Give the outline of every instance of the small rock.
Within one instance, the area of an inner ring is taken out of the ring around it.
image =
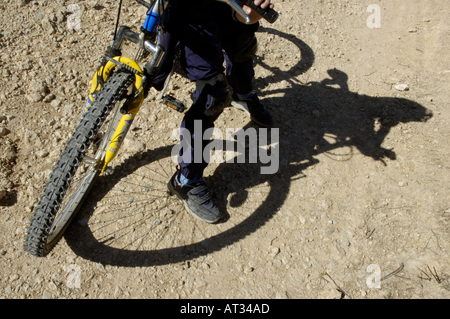
[[[289,298],[286,291],[282,291],[284,292],[277,292],[275,298],[276,299],[289,299]]]
[[[32,93],[27,95],[26,94],[26,98],[31,102],[38,102],[42,100],[43,98],[43,96],[39,93]]]
[[[177,127],[179,125],[175,124],[177,123],[171,122],[168,124],[168,128],[173,129]]]
[[[76,263],[75,262],[75,261],[77,257],[78,256],[72,255],[74,256],[68,256],[66,257],[66,261],[70,264]]]
[[[14,187],[14,183],[7,178],[3,178],[1,179],[0,180],[0,188],[3,189],[9,189],[13,187]]]
[[[25,140],[29,142],[31,142],[37,139],[38,139],[38,134],[36,132],[28,130],[29,129],[25,129]]]
[[[61,101],[57,99],[56,99],[52,101],[50,105],[55,108],[59,107],[61,105]]]
[[[38,151],[37,150],[36,155],[42,158],[46,157],[50,154],[49,153],[47,150],[43,149]]]
[[[398,84],[394,86],[395,89],[399,91],[409,91],[409,86],[406,84]]]
[[[330,289],[326,295],[325,298],[328,299],[341,299],[341,294],[338,290],[334,289]]]
[[[123,293],[121,288],[118,286],[115,288],[114,296],[115,298],[119,298],[122,294]]]
[[[51,290],[58,290],[58,287],[56,283],[52,281],[51,281],[48,286]]]
[[[206,282],[201,280],[197,280],[196,279],[195,284],[198,288],[206,286]]]
[[[279,254],[280,250],[278,247],[273,247],[270,252],[271,257],[273,257],[273,258]]]
[[[306,222],[306,218],[304,216],[300,215],[299,218],[299,220],[301,224],[305,224]]]
[[[24,252],[24,250],[22,249],[15,251],[15,255],[18,257],[22,256]]]
[[[55,96],[52,94],[48,94],[48,95],[44,97],[43,102],[46,102],[47,103],[53,100],[54,98],[55,100]]]
[[[36,80],[32,80],[29,87],[32,92],[39,93],[44,93],[44,94],[48,92],[48,88],[46,83],[43,81]]]
[[[88,223],[88,218],[82,218],[84,219],[80,219],[78,222],[78,224],[83,225],[81,226],[86,226]]]
[[[326,230],[326,234],[329,235],[333,234],[336,230],[336,229],[335,227],[330,225],[331,226],[328,226]]]
[[[202,263],[202,268],[206,270],[210,268],[210,265],[206,263]]]
[[[64,116],[69,117],[73,115],[73,110],[77,109],[76,108],[76,105],[72,103],[73,104],[67,104],[64,106],[63,113]]]
[[[41,24],[43,29],[50,35],[56,33],[55,26],[54,22],[50,21],[48,18],[44,18],[43,20],[42,18],[42,22]]]
[[[41,12],[34,12],[34,18],[38,20],[42,20],[44,16],[43,15]]]
[[[42,299],[52,299],[52,294],[50,292],[46,291],[44,291],[42,297]]]
[[[0,127],[0,137],[2,137],[8,134],[9,131],[5,128],[4,127]]]
[[[404,187],[408,185],[409,184],[405,181],[401,181],[397,184],[401,187]]]
[[[307,269],[311,268],[312,266],[312,264],[307,262],[304,262],[303,265],[304,268]]]

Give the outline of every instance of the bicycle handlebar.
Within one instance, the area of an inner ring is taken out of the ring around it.
[[[278,12],[277,12],[269,7],[268,7],[264,9],[260,7],[255,5],[253,0],[237,0],[239,3],[239,5],[246,5],[253,9],[255,11],[260,15],[267,21],[270,23],[274,23],[278,18],[279,16]]]
[[[254,10],[270,23],[274,23],[278,18],[278,13],[274,10],[268,7],[264,9],[254,4],[253,0],[216,0],[227,4],[240,15],[246,20],[246,24],[250,23],[250,18],[241,7],[241,5],[246,5]]]
[[[260,7],[255,5],[253,0],[216,0],[219,1],[224,2],[227,4],[240,15],[244,18],[247,24],[250,22],[250,19],[241,6],[246,5],[255,11],[260,15],[267,21],[270,23],[274,23],[278,19],[279,15],[276,11],[268,7],[264,9]],[[149,9],[153,9],[152,8],[155,3],[155,0],[153,0],[149,3],[142,0],[136,0],[139,4],[143,5]]]

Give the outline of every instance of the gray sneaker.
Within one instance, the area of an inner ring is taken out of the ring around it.
[[[214,204],[211,198],[211,194],[208,190],[206,184],[203,180],[189,185],[184,185],[179,182],[179,177],[180,171],[177,171],[168,182],[167,186],[171,195],[175,195],[182,200],[187,211],[194,217],[201,221],[212,224],[218,222],[221,218],[219,210]]]
[[[273,122],[271,114],[266,110],[260,101],[256,93],[251,96],[250,98],[246,99],[240,99],[235,92],[233,95],[233,100],[231,104],[234,107],[244,112],[250,117],[252,121],[259,125],[263,127],[270,127]]]

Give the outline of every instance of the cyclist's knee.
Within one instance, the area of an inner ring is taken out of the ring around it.
[[[206,80],[200,80],[196,81],[196,94],[194,104],[191,109],[195,112],[199,112],[201,110],[202,114],[211,122],[214,122],[220,115],[225,107],[229,106],[231,102],[231,94],[225,74],[221,73]]]

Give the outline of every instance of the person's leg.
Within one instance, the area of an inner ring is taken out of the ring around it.
[[[182,121],[180,135],[182,147],[180,150],[181,159],[180,166],[180,170],[176,172],[168,183],[169,192],[178,196],[183,202],[187,211],[196,218],[207,223],[214,223],[218,221],[221,216],[219,211],[212,201],[211,196],[203,179],[203,172],[208,163],[208,159],[204,157],[203,151],[208,143],[211,136],[205,136],[205,131],[210,128],[214,127],[213,122],[220,114],[223,109],[224,101],[228,105],[231,101],[227,83],[224,74],[219,74],[208,80],[200,80],[196,81],[196,85],[197,89],[194,93],[194,102]]]
[[[253,88],[254,70],[253,59],[257,50],[257,39],[255,33],[258,28],[259,24],[251,25],[245,25],[230,18],[228,24],[229,26],[224,30],[224,34],[222,40],[222,46],[225,52],[226,64],[226,73],[228,81],[233,90],[234,93],[245,94],[252,92]]]
[[[222,113],[224,107],[230,105],[231,97],[224,72],[223,63],[224,59],[220,41],[221,37],[221,25],[213,21],[209,23],[195,25],[191,24],[184,28],[179,38],[182,46],[182,56],[181,63],[189,79],[196,82],[196,89],[193,95],[193,104],[184,117],[181,126],[180,138],[183,146],[180,150],[180,168],[168,182],[169,191],[174,194],[182,200],[187,211],[199,220],[210,223],[217,222],[220,218],[219,210],[213,203],[210,194],[202,177],[208,162],[203,155],[203,151],[209,140],[210,136],[204,136],[206,130],[214,127],[213,121]],[[196,157],[196,152],[201,155]]]
[[[230,27],[226,29],[222,40],[222,44],[226,54],[226,70],[227,78],[233,91],[233,100],[232,105],[238,109],[243,111],[256,123],[261,126],[266,127],[272,125],[272,118],[269,112],[264,108],[255,92],[253,90],[254,70],[253,59],[257,50],[257,39],[255,33],[260,25],[258,24],[248,26],[235,21],[230,21]]]
[[[185,138],[184,132],[189,131],[186,135],[191,140],[184,144],[189,146],[188,148],[180,151],[183,159],[180,165],[182,175],[189,180],[196,180],[202,177],[204,170],[208,164],[201,155],[201,162],[195,160],[195,151],[199,152],[200,148],[202,156],[204,147],[208,144],[209,136],[203,141],[203,135],[206,130],[214,127],[213,123],[222,112],[224,108],[231,104],[231,95],[224,72],[223,62],[224,58],[221,45],[222,27],[219,23],[212,21],[200,25],[191,25],[183,31],[184,37],[180,37],[183,46],[181,63],[189,79],[196,82],[196,88],[193,94],[193,104],[185,116],[182,122],[181,139]],[[202,134],[201,138],[197,136],[197,141],[202,140],[201,145],[196,145],[195,132]],[[189,152],[191,156],[186,156],[184,152]],[[202,126],[196,128],[195,125]],[[190,159],[190,162],[184,159]]]

